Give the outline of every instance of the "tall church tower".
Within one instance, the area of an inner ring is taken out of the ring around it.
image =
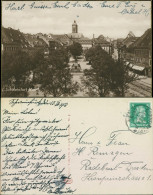
[[[72,33],[78,33],[78,26],[75,20],[74,19],[74,23],[72,25]]]

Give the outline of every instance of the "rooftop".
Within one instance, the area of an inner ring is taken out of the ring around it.
[[[151,28],[147,30],[146,30],[144,34],[139,38],[137,40],[133,45],[132,43],[132,47],[143,48],[151,48],[152,46],[152,32]]]

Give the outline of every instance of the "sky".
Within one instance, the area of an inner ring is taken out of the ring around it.
[[[46,1],[44,2],[40,1],[36,2],[30,1],[14,1],[16,2],[2,1],[2,23],[3,27],[10,27],[14,29],[19,29],[21,32],[34,34],[39,33],[50,34],[48,33],[57,34],[72,33],[72,24],[75,19],[78,25],[78,29],[79,33],[83,33],[84,36],[91,38],[94,36],[97,37],[100,35],[104,35],[106,37],[115,38],[125,38],[130,30],[138,37],[142,35],[148,28],[151,28],[151,16],[150,11],[151,5],[151,1],[139,1],[127,2],[107,1],[109,2],[95,1],[83,2],[83,1],[76,3],[76,1],[70,2],[69,3],[66,8],[61,6],[64,6],[68,3],[64,1],[57,2],[55,7],[55,2],[51,1]],[[37,7],[43,6],[50,7],[43,9]],[[134,9],[131,15],[131,9]],[[30,6],[34,3],[34,7]],[[23,9],[19,9],[23,7]]]

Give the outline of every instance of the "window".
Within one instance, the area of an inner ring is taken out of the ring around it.
[[[150,58],[149,62],[149,66],[153,65],[152,64],[152,60]]]

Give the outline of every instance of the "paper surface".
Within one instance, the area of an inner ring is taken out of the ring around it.
[[[151,1],[2,1],[2,48],[3,58],[2,73],[3,93],[1,101],[1,170],[0,179],[1,183],[0,194],[7,195],[15,194],[22,195],[71,194],[78,195],[141,194],[153,194],[153,140],[152,113],[153,101],[151,97],[151,65],[152,61],[151,50]],[[69,47],[76,41],[81,44],[83,51],[82,55],[74,56],[69,51]],[[100,45],[101,49],[92,54],[95,58],[95,64],[84,54],[88,50]],[[121,68],[112,69],[112,62],[116,66],[121,59],[125,66],[130,68],[128,72],[124,71],[119,75]],[[94,71],[85,80],[86,71],[90,73],[94,66],[97,76]],[[61,48],[67,51],[65,56],[61,55]],[[130,80],[135,73],[137,80]],[[48,78],[45,87],[43,79]],[[107,63],[109,71],[104,67]],[[120,96],[129,98],[115,98]],[[110,57],[105,59],[107,53]],[[101,50],[105,50],[105,56]],[[37,49],[42,51],[37,53]],[[72,85],[74,81],[76,85]]]
[[[153,136],[152,129],[152,99],[120,99],[61,99],[13,98],[6,98],[2,100],[2,116],[1,120],[2,124],[1,139],[2,153],[1,160],[2,170],[1,187],[2,194],[47,194],[51,193],[62,194],[132,194],[153,194],[153,148],[152,140]],[[133,119],[135,127],[131,127]],[[132,112],[135,112],[134,119]]]

